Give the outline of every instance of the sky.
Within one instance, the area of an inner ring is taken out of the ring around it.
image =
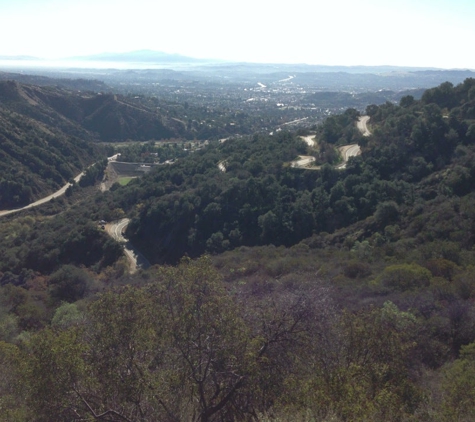
[[[0,55],[28,55],[50,59],[62,58],[110,52],[124,52],[147,49],[190,56],[199,58],[268,63],[301,63],[327,65],[370,66],[383,65],[475,69],[475,56],[472,49],[475,41],[475,0],[309,0],[241,0],[237,1],[203,0],[0,0]]]

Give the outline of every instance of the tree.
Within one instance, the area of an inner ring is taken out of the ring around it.
[[[475,124],[471,124],[468,128],[466,134],[467,141],[470,143],[475,143]]]
[[[49,329],[41,331],[34,336],[28,346],[28,353],[25,357],[26,364],[25,381],[28,388],[27,403],[34,416],[34,420],[38,422],[77,420],[83,412],[87,412],[86,406],[81,397],[81,392],[92,381],[88,376],[89,370],[84,358],[87,353],[88,345],[82,341],[81,331],[77,327],[60,332]]]
[[[126,287],[117,291],[107,292],[91,305],[88,314],[90,322],[89,342],[91,348],[88,357],[91,374],[99,382],[91,388],[80,390],[82,401],[87,404],[85,411],[90,414],[102,414],[110,409],[118,416],[117,420],[134,420],[138,419],[147,421],[165,418],[168,398],[166,391],[167,371],[157,371],[158,364],[166,349],[166,327],[163,307],[155,307],[151,296],[143,289]]]
[[[273,211],[268,211],[268,212],[258,217],[258,224],[261,231],[261,236],[263,243],[271,243],[279,240],[279,228],[280,224],[277,217]]]
[[[371,117],[372,116],[374,116],[378,111],[378,106],[373,104],[372,105],[368,105],[366,108],[366,114]]]
[[[413,96],[412,95],[409,95],[402,97],[400,101],[400,106],[405,108],[409,107],[414,104],[415,100]]]
[[[52,274],[49,283],[49,287],[51,296],[54,300],[59,301],[74,302],[84,297],[88,289],[91,279],[89,275],[84,270],[71,265],[65,265]]]
[[[442,413],[445,417],[447,421],[467,421],[475,419],[475,343],[470,344],[462,347],[459,358],[445,369],[442,385],[442,389],[444,393],[442,405]]]
[[[399,421],[413,413],[422,398],[419,390],[408,377],[409,371],[408,358],[411,354],[415,344],[410,333],[414,328],[416,319],[412,314],[400,311],[392,302],[386,302],[382,308],[372,307],[353,312],[327,312],[323,321],[318,319],[313,321],[314,329],[308,332],[311,337],[304,350],[300,349],[298,356],[302,360],[301,365],[296,364],[286,381],[289,397],[283,398],[287,408],[296,413],[304,409],[317,420],[326,420],[331,416],[343,421],[353,421],[384,420]]]
[[[0,341],[0,371],[2,375],[0,378],[0,419],[6,421],[18,421],[31,420],[33,415],[29,412],[24,399],[26,391],[23,376],[23,354],[17,346]]]
[[[380,226],[384,227],[391,223],[394,223],[397,219],[399,215],[399,209],[397,203],[393,201],[389,201],[378,204],[375,214],[375,219]]]
[[[165,268],[156,275],[164,282],[154,285],[155,292],[154,296],[163,300],[162,304],[167,312],[173,362],[181,368],[180,378],[183,383],[181,394],[186,407],[194,406],[192,420],[205,422],[215,419],[215,415],[239,411],[232,406],[233,400],[245,383],[249,369],[249,358],[252,358],[252,351],[248,349],[248,339],[247,330],[243,322],[238,316],[236,307],[225,293],[218,274],[211,269],[209,258],[204,257],[196,261],[183,260],[178,268]]]
[[[160,268],[155,274],[156,282],[142,288],[126,287],[118,291],[105,293],[92,303],[84,319],[77,325],[55,323],[56,329],[47,329],[34,336],[28,348],[27,386],[30,392],[29,401],[38,421],[55,420],[83,420],[88,418],[123,421],[188,420],[195,421],[232,420],[244,410],[234,404],[243,389],[249,387],[248,381],[259,349],[252,342],[247,328],[230,296],[226,292],[218,274],[212,268],[207,257],[195,261],[185,260],[177,268]]]
[[[84,315],[80,312],[76,304],[72,303],[64,303],[57,308],[51,321],[51,325],[55,327],[61,327],[66,328],[80,323],[84,320]]]

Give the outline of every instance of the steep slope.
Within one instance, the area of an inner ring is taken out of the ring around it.
[[[186,133],[183,124],[163,116],[158,111],[132,99],[110,94],[75,91],[70,91],[60,87],[43,87],[21,84],[15,81],[2,81],[0,85],[0,103],[12,110],[41,121],[46,124],[52,124],[61,129],[65,133],[90,139],[95,137],[99,140],[108,141],[119,141],[128,139],[139,140],[159,140],[180,137]]]
[[[53,71],[48,73],[52,76],[44,76],[36,74],[14,73],[0,71],[0,80],[2,81],[13,80],[23,84],[28,84],[40,86],[52,86],[65,88],[71,90],[91,91],[96,92],[106,91],[110,88],[105,83],[96,79],[85,79],[84,77],[78,78],[65,78],[63,73],[58,72],[56,75]]]
[[[92,142],[95,138],[91,133],[72,120],[57,112],[44,101],[50,91],[58,96],[62,91],[64,100],[62,106],[67,111],[69,92],[58,88],[43,88],[20,84],[13,81],[0,82],[0,209],[13,208],[25,205],[56,190],[94,161],[105,154],[100,147]]]
[[[133,100],[113,95],[78,91],[70,91],[61,87],[27,85],[14,81],[0,81],[0,209],[23,206],[44,195],[53,192],[95,160],[105,156],[104,148],[98,145],[98,141],[166,139],[180,137],[186,129],[181,122],[164,118],[157,112]]]
[[[110,141],[131,139],[143,141],[153,139],[158,140],[163,139],[178,138],[185,134],[183,125],[171,120],[164,119],[160,114],[145,107],[140,104],[135,104],[115,95],[110,94],[86,99],[80,104],[84,113],[81,122],[86,129],[99,133],[100,139]]]
[[[22,206],[56,190],[99,156],[99,148],[91,143],[76,137],[65,134],[53,125],[46,125],[39,121],[5,109],[0,106],[0,209]]]

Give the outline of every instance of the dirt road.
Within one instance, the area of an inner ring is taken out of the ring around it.
[[[371,133],[368,128],[367,125],[368,120],[369,122],[370,117],[368,116],[360,116],[358,121],[357,124],[357,128],[361,131],[362,135],[366,137],[371,135]]]
[[[347,163],[350,157],[359,155],[361,152],[361,150],[358,144],[350,144],[352,145],[348,145],[340,147],[339,150],[341,154],[344,162],[336,167],[338,169],[342,169],[346,168]]]
[[[314,147],[316,145],[315,136],[316,135],[310,135],[308,136],[301,136],[300,138],[307,143],[310,147]]]
[[[362,153],[359,145],[355,144],[350,145],[346,145],[339,148],[341,154],[343,158],[343,163],[336,167],[339,169],[345,169],[349,158],[352,156],[356,156]],[[372,135],[367,126],[367,123],[371,117],[367,116],[360,116],[357,124],[357,128],[361,131],[362,135],[366,137]]]
[[[315,162],[315,157],[311,156],[299,156],[299,159],[292,162],[291,165],[292,167],[297,168],[305,168]]]

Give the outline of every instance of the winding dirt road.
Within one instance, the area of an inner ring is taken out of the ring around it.
[[[369,121],[370,117],[368,116],[360,116],[358,121],[357,123],[357,127],[360,131],[362,134],[362,135],[366,137],[371,135],[371,133],[369,130],[367,126],[367,122]]]
[[[361,154],[361,150],[358,144],[353,144],[349,145],[343,146],[339,148],[341,154],[343,158],[343,163],[335,168],[342,169],[346,168],[347,163],[350,157],[355,156]],[[367,123],[371,117],[367,116],[360,116],[357,122],[357,128],[359,129],[363,136],[367,137],[371,135],[371,133],[367,127]]]
[[[301,139],[305,142],[311,147],[315,147],[316,146],[315,135],[311,135],[307,136],[300,136]]]
[[[298,160],[296,160],[291,163],[291,167],[296,168],[310,168],[311,164],[315,162],[315,157],[311,156],[300,156],[299,155]]]
[[[352,145],[348,145],[340,147],[339,150],[341,154],[344,162],[336,167],[338,169],[345,169],[348,161],[350,157],[359,155],[361,152],[361,150],[358,144],[350,144]]]

